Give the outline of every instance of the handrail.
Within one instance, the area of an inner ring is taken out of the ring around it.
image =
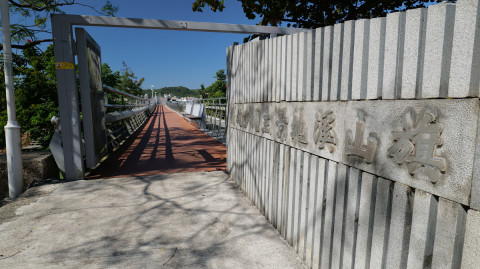
[[[112,93],[116,93],[122,95],[132,98],[142,100],[149,100],[146,98],[138,97],[134,95],[118,90],[108,86],[106,86],[104,84],[103,88],[108,91]]]
[[[106,107],[118,108],[125,107],[142,107],[146,106],[145,104],[131,105],[122,105],[108,104],[103,105]]]

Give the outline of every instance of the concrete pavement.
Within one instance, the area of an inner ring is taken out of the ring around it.
[[[223,171],[188,173],[78,181],[65,183],[47,184],[30,189],[19,199],[0,208],[0,268],[305,268],[303,264],[293,250],[233,183]]]

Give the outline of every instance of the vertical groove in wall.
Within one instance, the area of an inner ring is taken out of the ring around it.
[[[434,196],[420,190],[415,191],[411,230],[407,267],[408,268],[430,267],[433,253],[433,248],[436,225],[438,202]]]
[[[291,35],[287,35],[286,38],[286,89],[286,101],[292,101],[292,44],[293,36]]]
[[[314,74],[313,81],[313,101],[317,101],[321,100],[322,96],[322,83],[323,72],[322,68],[323,62],[323,46],[324,28],[317,28],[315,31],[315,51],[313,69]]]
[[[273,100],[273,68],[272,64],[273,46],[273,41],[272,39],[268,39],[268,59],[267,63],[268,63],[267,67],[268,75],[267,74],[268,82],[268,102],[272,102]]]
[[[311,30],[307,32],[306,50],[307,49],[306,57],[305,62],[306,60],[306,80],[305,84],[306,94],[306,101],[311,101],[313,100],[314,92],[314,75],[313,68],[314,70],[315,50],[315,39],[316,39],[315,35],[316,31],[312,30]]]
[[[427,13],[425,8],[417,8],[419,9],[408,10],[406,13],[405,40],[404,49],[404,55],[402,85],[401,99],[406,99],[421,98],[421,79],[423,70],[423,66],[425,29],[427,17]]]
[[[341,91],[342,73],[343,52],[344,32],[344,23],[334,25],[334,33],[332,49],[332,65],[331,86],[329,99],[333,101],[336,100],[340,100]]]
[[[306,223],[306,215],[308,203],[308,173],[310,157],[310,154],[306,152],[303,152],[302,166],[300,186],[300,195],[299,215],[298,213],[299,219],[298,224],[299,224],[297,244],[297,252],[302,259],[305,260],[305,245]]]
[[[280,78],[281,92],[280,101],[285,101],[286,99],[286,73],[287,65],[286,67],[287,61],[287,51],[286,53],[287,47],[287,36],[282,36],[281,38],[280,36],[281,47],[280,64],[281,62],[280,69]]]
[[[325,101],[329,100],[330,96],[331,84],[332,57],[332,52],[333,36],[334,32],[333,26],[326,26],[324,29],[323,55],[322,75],[321,94],[321,101]]]
[[[427,15],[428,17],[426,28],[425,47],[425,53],[423,71],[423,75],[422,98],[431,98],[446,97],[447,95],[450,70],[450,66],[452,47],[453,33],[455,17],[455,5],[443,3],[428,7]]]
[[[325,207],[325,203],[326,185],[328,174],[328,163],[324,158],[319,158],[319,162],[317,175],[318,175],[317,195],[315,203],[315,231],[313,253],[313,268],[319,268],[321,262],[322,246],[324,226]]]
[[[277,175],[275,178],[276,184],[274,189],[272,189],[274,194],[273,199],[275,206],[274,211],[276,222],[276,228],[281,234],[282,228],[283,219],[282,212],[282,207],[283,199],[282,201],[283,185],[284,170],[285,156],[285,145],[281,144],[278,144],[278,149],[279,161],[279,165],[277,169]]]
[[[336,189],[337,167],[337,163],[333,161],[328,161],[328,179],[326,187],[326,193],[325,214],[324,218],[322,246],[321,261],[321,268],[330,268],[331,260],[331,249],[333,237],[334,219],[335,209],[334,205],[335,203]]]
[[[316,203],[318,195],[317,192],[318,186],[319,174],[318,173],[320,169],[319,164],[319,158],[314,155],[312,155],[310,159],[309,180],[309,203],[308,210],[307,214],[308,214],[306,242],[306,261],[308,266],[312,268],[313,262],[313,258],[315,250],[315,237],[318,224],[317,225],[316,212]]]
[[[368,48],[369,26],[369,20],[364,19],[355,21],[354,51],[353,60],[352,87],[351,99],[356,100],[365,99],[366,97],[367,86],[368,64]]]
[[[370,261],[370,268],[385,268],[386,258],[386,251],[388,244],[388,242],[390,219],[388,218],[391,214],[391,206],[393,186],[393,182],[382,178],[377,178],[377,188],[375,202],[375,211],[372,237]]]
[[[312,161],[313,157],[311,154],[307,154],[307,158],[305,160],[306,165],[305,166],[305,175],[304,184],[306,185],[304,188],[305,205],[304,218],[304,224],[301,226],[304,227],[303,237],[303,242],[302,246],[303,252],[301,257],[308,263],[308,258],[310,257],[308,253],[311,249],[311,240],[309,240],[310,236],[309,236],[312,232],[312,227],[311,225],[313,216],[313,212],[312,207],[313,207],[313,203],[312,199],[314,194],[310,193],[313,188],[312,185],[313,177],[311,177],[312,165]]]
[[[305,49],[306,41],[305,36],[306,34],[307,33],[303,32],[298,34],[298,65],[297,70],[298,73],[296,81],[297,81],[297,101],[305,101],[306,90],[305,87],[305,79],[306,74],[305,70],[305,66],[304,66],[306,62],[305,58],[305,54],[306,50]]]
[[[276,91],[275,102],[280,102],[281,98],[281,50],[282,52],[281,43],[281,38],[279,37],[274,39],[275,45],[276,46],[275,59],[276,64],[275,67],[275,77]]]
[[[450,72],[448,97],[457,98],[470,96],[475,97],[479,97],[480,73],[480,31],[479,27],[480,21],[480,5],[479,1],[460,0],[456,4],[456,11],[454,27],[452,55],[452,64]]]
[[[347,167],[343,164],[338,164],[337,169],[336,186],[336,190],[334,206],[333,229],[333,235],[331,247],[331,268],[340,268],[342,265],[342,249],[344,236],[345,210],[345,201],[348,182],[348,172]]]
[[[283,183],[284,189],[283,187],[282,202],[282,234],[285,239],[287,238],[288,215],[288,210],[289,194],[288,190],[289,186],[290,162],[290,154],[291,150],[289,146],[285,146],[285,160],[284,164]]]
[[[291,52],[292,56],[292,60],[291,65],[292,63],[291,84],[291,101],[298,101],[298,67],[299,53],[298,55],[299,49],[299,37],[300,33],[295,33],[297,34],[292,34],[292,50]]]
[[[462,205],[440,197],[438,205],[438,211],[433,250],[433,254],[431,266],[433,268],[438,268],[442,267],[449,268],[460,268],[461,264],[461,260],[464,238],[466,219],[466,210]]]
[[[353,55],[354,49],[355,25],[355,21],[352,20],[344,22],[344,29],[343,40],[342,53],[341,72],[340,95],[340,100],[351,100],[352,79]]]

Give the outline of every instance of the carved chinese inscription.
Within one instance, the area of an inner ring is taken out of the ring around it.
[[[230,117],[232,124],[232,126],[235,126],[236,124],[236,108],[234,107],[232,107],[230,113]]]
[[[239,107],[237,110],[236,118],[236,122],[238,126],[243,127],[243,112],[242,108]]]
[[[257,132],[258,132],[262,131],[260,130],[261,116],[262,116],[259,108],[255,108],[257,109],[254,109],[252,114],[251,121],[251,125],[253,129]]]
[[[303,116],[303,110],[304,109],[300,108],[299,116],[298,117],[296,112],[295,114],[291,125],[291,136],[292,140],[302,144],[308,144],[306,126]]]
[[[276,134],[277,138],[281,140],[281,141],[285,141],[287,134],[288,121],[287,116],[287,109],[285,108],[280,109],[276,110],[277,118],[277,119],[275,122],[275,123],[277,127],[277,132]]]
[[[268,109],[267,111],[266,109],[263,115],[263,127],[262,129],[263,133],[271,134],[270,127],[270,117]]]
[[[314,142],[319,149],[323,149],[326,145],[330,152],[334,152],[337,141],[336,134],[333,128],[333,123],[335,119],[334,115],[332,110],[329,110],[321,114],[320,111],[316,113],[316,121],[314,126],[314,130],[313,134]]]
[[[251,107],[247,107],[249,108],[246,108],[243,114],[242,126],[241,124],[241,126],[246,129],[247,128],[249,123],[250,123],[250,118],[252,113],[251,113],[252,108]]]
[[[388,151],[388,156],[394,158],[398,164],[406,163],[409,173],[413,176],[422,170],[428,176],[432,183],[436,183],[447,168],[447,164],[445,159],[436,155],[436,149],[443,144],[443,140],[441,136],[443,129],[443,125],[437,122],[437,114],[435,110],[426,109],[417,122],[415,112],[412,110],[406,113],[402,119],[402,132],[393,132],[393,138],[395,143]]]
[[[377,138],[376,133],[371,132],[368,137],[366,146],[363,144],[365,128],[365,113],[359,109],[358,114],[359,119],[356,124],[355,138],[353,138],[351,130],[350,129],[347,133],[346,156],[354,156],[362,158],[365,162],[365,163],[369,164],[373,162],[377,148],[378,142]]]

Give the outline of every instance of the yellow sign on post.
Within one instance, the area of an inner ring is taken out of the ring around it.
[[[74,69],[74,64],[69,62],[56,62],[56,69]]]

